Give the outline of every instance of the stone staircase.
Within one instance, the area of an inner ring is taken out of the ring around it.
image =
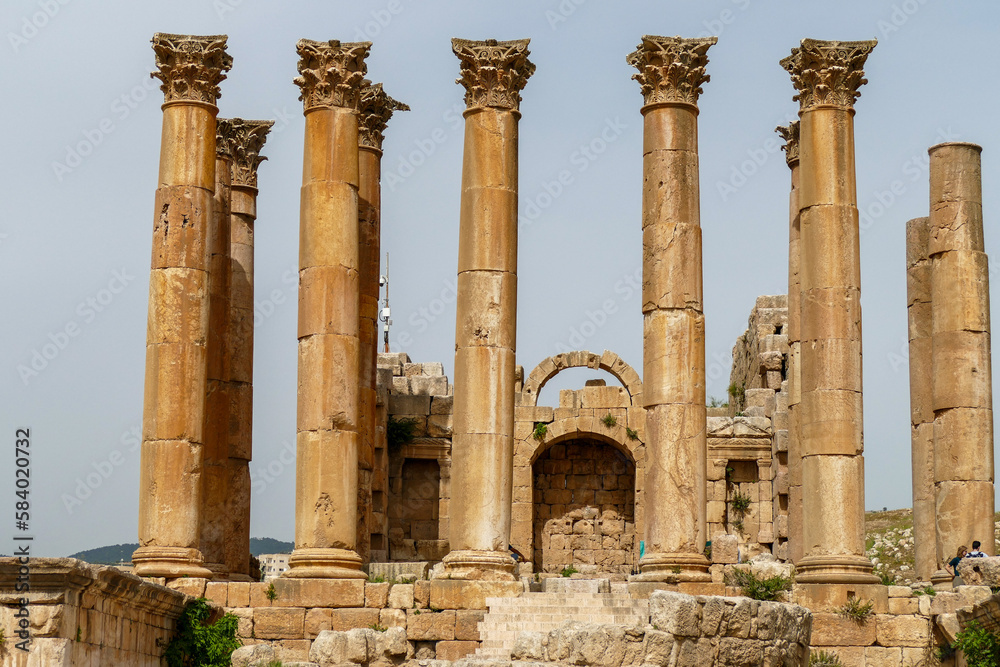
[[[476,657],[494,659],[509,659],[517,637],[523,632],[549,632],[569,620],[595,624],[646,625],[650,620],[648,600],[631,599],[625,583],[612,583],[606,579],[569,579],[561,578],[542,579],[542,592],[527,592],[516,598],[487,598],[488,611],[483,621],[478,625],[482,642],[476,653]]]

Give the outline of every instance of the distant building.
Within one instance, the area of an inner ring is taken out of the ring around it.
[[[288,562],[290,554],[285,553],[283,554],[262,554],[258,557],[263,581],[270,581],[282,575],[288,568]]]

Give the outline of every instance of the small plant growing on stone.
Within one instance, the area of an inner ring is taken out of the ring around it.
[[[749,570],[741,569],[732,569],[727,576],[727,583],[732,586],[740,588],[743,595],[756,600],[771,601],[778,600],[782,592],[791,589],[792,583],[791,579],[780,575],[766,578],[762,578]]]
[[[838,656],[834,653],[821,650],[811,654],[809,664],[810,667],[843,667],[843,664]]]
[[[931,586],[927,586],[926,588],[914,590],[914,595],[924,595],[933,596],[936,594],[936,590]]]
[[[368,579],[369,583],[385,583],[385,579],[383,575],[378,575],[374,577],[373,578],[370,574]]]
[[[849,597],[844,605],[837,610],[839,614],[862,625],[865,624],[874,613],[874,603],[871,601],[865,601],[855,597]]]
[[[742,534],[745,528],[744,523],[741,519],[737,519],[730,523],[732,527],[737,533]]]
[[[387,444],[389,450],[396,451],[404,445],[413,441],[415,435],[417,424],[417,420],[413,418],[400,418],[390,417],[387,424]]]
[[[608,428],[614,428],[617,424],[617,419],[613,414],[608,413],[605,417],[602,418],[602,423]]]
[[[541,422],[537,422],[534,426],[532,436],[535,440],[540,442],[543,441],[547,434],[547,424]]]
[[[4,647],[6,643],[5,632],[3,628],[0,628],[0,650]],[[79,632],[79,627],[78,630]]]
[[[963,652],[968,667],[994,667],[1000,663],[1000,636],[980,626],[973,620],[962,630],[956,636],[953,648]]]
[[[265,592],[265,596],[266,596],[268,600],[272,602],[277,599],[277,593],[274,586],[273,582],[271,582]]]
[[[380,623],[376,622],[368,626],[371,629],[377,632],[386,632],[388,628],[379,624]]]
[[[741,385],[737,385],[736,383],[732,383],[728,389],[728,394],[738,403],[742,403],[745,397],[745,387]]]
[[[740,518],[744,517],[749,511],[752,501],[750,497],[746,495],[742,495],[738,490],[730,502],[733,512]]]
[[[896,584],[896,579],[895,575],[890,572],[886,571],[878,574],[882,585],[888,586]]]
[[[709,398],[707,407],[712,408],[721,408],[728,407],[728,402],[724,402],[720,399],[713,396]]]
[[[680,566],[672,566],[671,570],[673,574],[677,575],[681,574],[682,570]]]
[[[570,577],[578,572],[578,571],[573,565],[569,565],[561,571],[561,577]]]
[[[626,426],[626,435],[628,439],[633,441],[638,440],[638,433],[636,430]]]
[[[212,612],[205,598],[198,598],[187,606],[178,620],[176,633],[167,646],[163,656],[169,667],[229,667],[232,653],[241,645],[236,636],[238,618],[232,614],[226,614],[213,624],[206,624]]]

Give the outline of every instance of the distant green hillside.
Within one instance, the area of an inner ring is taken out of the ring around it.
[[[90,563],[101,564],[116,564],[123,561],[129,562],[133,553],[138,547],[138,543],[128,543],[101,547],[78,552],[70,555],[69,557],[83,560]],[[291,553],[294,544],[270,538],[250,538],[250,551],[255,556],[268,553]]]

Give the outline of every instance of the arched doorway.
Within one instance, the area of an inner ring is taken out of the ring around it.
[[[626,575],[631,572],[635,545],[635,465],[629,456],[610,444],[594,439],[583,437],[554,444],[541,453],[532,464],[533,494],[533,560],[537,571],[558,573],[570,567],[581,573]]]

